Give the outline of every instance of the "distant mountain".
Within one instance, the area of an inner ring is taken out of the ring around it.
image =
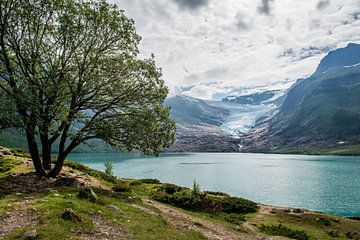
[[[297,81],[289,90],[279,111],[272,116],[258,123],[256,128],[251,131],[242,141],[245,149],[269,149],[273,148],[310,146],[319,147],[329,147],[341,144],[355,144],[360,142],[360,45],[350,43],[347,47],[330,52],[321,62],[317,70],[311,77]]]
[[[165,105],[171,107],[171,115],[177,124],[177,133],[175,145],[167,151],[182,152],[234,152],[238,151],[237,141],[220,130],[220,126],[224,123],[226,118],[229,114],[228,110],[220,106],[211,106],[208,101],[198,99],[182,95],[179,95],[165,99]]]
[[[225,117],[230,114],[227,110],[221,107],[212,106],[207,103],[207,101],[182,95],[179,95],[165,99],[165,105],[170,106],[172,110],[171,112],[171,116],[178,124],[186,126],[193,126],[216,127],[220,126],[224,121]]]
[[[251,94],[238,96],[228,96],[222,99],[223,102],[232,102],[240,104],[255,105],[266,104],[270,104],[274,103],[278,104],[279,97],[285,94],[285,91],[277,90],[273,90],[271,91],[259,92]]]
[[[345,48],[338,49],[334,51],[329,52],[326,57],[322,59],[314,75],[319,75],[330,69],[341,68],[347,66],[351,66],[357,64],[359,64],[360,54],[360,44],[349,43]]]

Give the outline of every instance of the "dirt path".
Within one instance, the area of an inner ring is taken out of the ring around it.
[[[221,224],[216,223],[197,217],[191,215],[173,208],[157,202],[148,200],[144,200],[145,203],[153,206],[160,210],[160,214],[166,221],[172,225],[177,228],[187,228],[201,233],[209,239],[234,240],[259,239],[254,237],[256,236],[250,234],[239,232],[235,230]]]
[[[94,215],[93,217],[92,215],[92,221],[94,225],[95,231],[90,233],[79,232],[78,235],[80,236],[79,239],[88,240],[125,240],[129,239],[126,232],[121,229],[116,223],[112,223],[108,220],[103,217],[98,215]]]
[[[7,211],[4,215],[0,217],[0,240],[7,234],[14,231],[19,228],[28,227],[36,227],[39,223],[39,216],[37,210],[34,208],[29,209],[29,207],[35,199],[35,197],[25,197],[21,200],[13,203],[11,205],[14,209]]]

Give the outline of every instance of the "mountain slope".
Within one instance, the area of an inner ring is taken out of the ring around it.
[[[289,91],[278,113],[271,119],[258,124],[258,127],[251,132],[248,136],[250,140],[243,139],[245,146],[254,149],[267,149],[283,147],[307,146],[316,147],[330,147],[345,143],[352,144],[360,143],[360,63],[360,45],[350,44],[345,48],[339,49],[328,54],[321,62],[316,72],[310,77],[306,79],[298,81]]]
[[[208,101],[198,99],[182,95],[166,98],[165,105],[171,107],[171,115],[177,124],[177,132],[175,145],[167,151],[180,152],[231,152],[238,151],[237,141],[221,131],[220,127],[223,123],[229,114],[228,110],[220,106],[211,106]]]

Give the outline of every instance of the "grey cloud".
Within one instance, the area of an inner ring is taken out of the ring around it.
[[[258,8],[258,11],[263,14],[270,15],[271,11],[270,1],[271,2],[275,1],[273,0],[261,0],[261,4]]]
[[[330,0],[320,0],[317,5],[317,9],[321,10],[328,6],[330,4]]]
[[[200,8],[200,7],[207,6],[209,0],[174,0],[178,5],[181,8],[192,10],[196,10]]]

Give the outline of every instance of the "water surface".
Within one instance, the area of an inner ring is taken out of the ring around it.
[[[291,155],[253,154],[229,153],[202,153],[180,154],[164,154],[158,158],[152,157],[147,158],[128,154],[111,153],[95,154],[86,154],[72,154],[69,159],[78,161],[98,170],[104,170],[104,161],[110,161],[114,168],[114,175],[127,178],[156,178],[162,181],[176,184],[191,187],[194,179],[198,181],[203,190],[223,191],[232,195],[244,197],[262,203],[287,207],[305,208],[345,216],[360,216],[360,157],[314,156]]]

